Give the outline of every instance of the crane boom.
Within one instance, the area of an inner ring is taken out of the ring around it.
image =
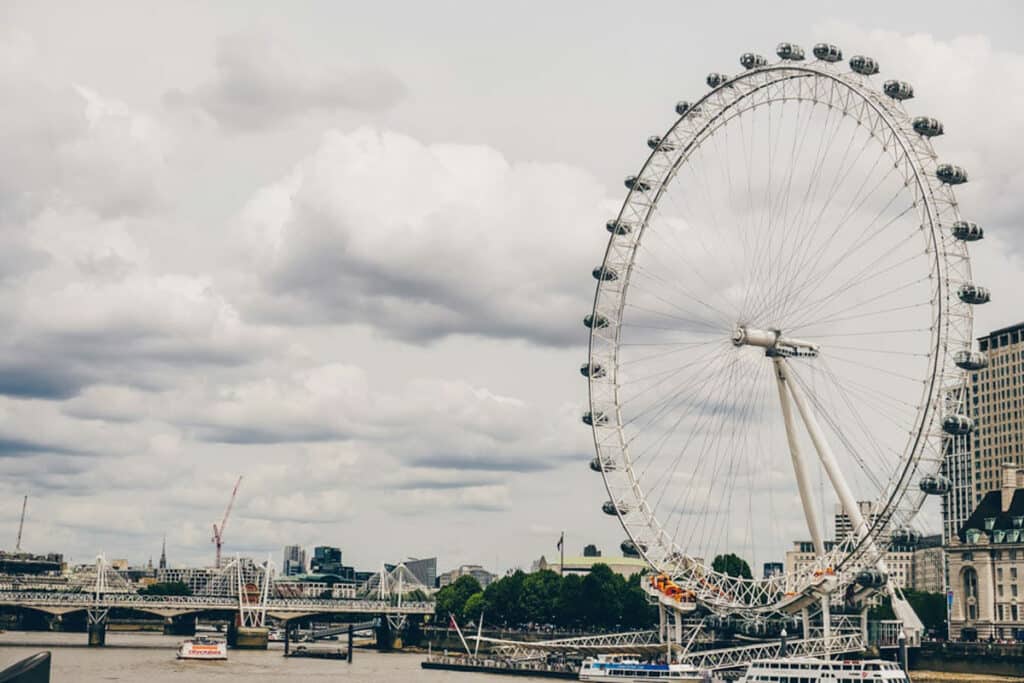
[[[240,484],[243,476],[239,476],[234,486],[220,526],[215,523],[213,525],[213,536],[211,541],[215,543],[216,549],[216,568],[221,568],[221,553],[224,530],[228,521],[237,493]]]
[[[21,552],[21,544],[23,528],[27,503],[28,494],[23,497],[23,505],[21,513],[16,544],[16,552]]]

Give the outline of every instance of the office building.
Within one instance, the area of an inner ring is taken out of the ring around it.
[[[785,570],[785,565],[781,562],[765,562],[763,565],[763,578],[767,579],[775,576],[779,576],[783,574]]]
[[[311,562],[311,572],[319,574],[335,574],[340,575],[343,573],[342,566],[342,552],[339,548],[330,546],[316,546],[314,550]]]
[[[460,577],[466,575],[473,576],[478,582],[482,588],[486,588],[491,582],[497,579],[497,575],[489,572],[479,565],[462,565],[458,568],[442,574],[438,578],[438,587],[441,588],[452,584]]]
[[[410,558],[404,562],[407,569],[422,583],[429,588],[433,588],[437,586],[437,561],[436,557],[422,559]]]
[[[967,415],[972,418],[975,427],[968,436],[947,439],[944,472],[954,486],[943,499],[944,536],[947,543],[957,536],[967,518],[977,507],[986,493],[1000,488],[1002,464],[1024,465],[1024,351],[1024,322],[997,330],[978,338],[978,349],[987,357],[987,367],[970,372],[967,379],[963,404]]]
[[[306,552],[301,546],[295,545],[284,546],[283,553],[282,575],[287,576],[294,576],[306,573]]]

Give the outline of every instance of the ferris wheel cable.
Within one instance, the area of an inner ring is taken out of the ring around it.
[[[874,330],[866,332],[844,332],[829,334],[819,334],[815,335],[815,339],[824,339],[840,337],[882,336],[890,336],[900,334],[927,332],[931,331],[930,327],[924,328],[909,328],[889,330]]]
[[[803,317],[794,321],[796,326],[801,326],[809,315],[816,314],[821,307],[830,302],[841,299],[845,294],[855,291],[856,287],[886,274],[922,257],[921,254],[914,254],[881,270],[876,270],[872,272],[871,268],[876,265],[877,260],[832,290],[816,299],[809,301],[801,307],[807,312]],[[902,288],[924,283],[931,279],[930,273],[929,275],[907,283],[894,288],[889,288],[869,301],[873,302],[901,292]],[[889,251],[879,260],[883,260],[894,252]]]
[[[646,267],[640,266],[640,269],[646,277],[650,277],[669,287],[673,287],[676,291],[692,301],[701,305],[718,314],[722,321],[730,321],[734,319],[734,314],[727,313],[687,291],[678,285],[663,278],[652,275]],[[652,250],[641,243],[638,246],[638,250],[642,248],[645,254],[656,261],[664,267],[664,263],[660,261]],[[634,262],[633,271],[635,273],[639,265]]]
[[[816,245],[813,237],[798,241],[795,249],[789,250],[789,257],[781,263],[780,274],[766,291],[776,292],[783,282],[787,281],[786,274],[805,272],[809,263],[813,262],[816,253],[820,254],[827,248],[842,227],[842,223],[838,222],[830,234],[826,234],[821,240],[820,246]],[[794,221],[798,227],[797,234],[809,233],[812,225],[820,224],[831,203],[838,194],[838,186],[843,183],[855,167],[852,162],[844,175],[838,175],[826,192],[827,199],[816,215],[808,218],[808,222],[802,221]],[[778,306],[784,300],[780,297],[770,296],[768,300],[776,305],[775,309],[769,309],[771,315],[779,315]],[[858,158],[867,147],[870,137],[858,153]],[[794,291],[799,291],[799,287],[793,287]],[[791,285],[795,278],[789,278]],[[867,201],[866,196],[861,201]],[[780,250],[780,261],[782,255]]]
[[[670,319],[677,320],[688,325],[698,324],[707,327],[708,331],[688,329],[685,331],[689,334],[720,334],[721,329],[713,326],[703,320],[695,318],[686,318],[663,311],[642,306],[638,304],[628,302],[623,306],[624,310],[632,309],[642,312],[661,316]],[[645,329],[669,329],[676,332],[679,328],[661,328],[634,323],[630,323],[627,327]],[[623,328],[627,325],[621,325]]]
[[[921,377],[914,377],[905,374],[866,363],[862,360],[851,360],[837,355],[828,357],[830,361],[845,363],[856,366],[859,369],[873,370],[877,372],[883,373],[894,378],[901,379],[920,385],[923,381]]]
[[[826,115],[826,126],[819,131],[819,143],[815,158],[815,162],[812,166],[807,186],[802,199],[798,204],[799,211],[789,225],[799,225],[803,214],[809,204],[812,188],[816,189],[822,175],[822,166],[827,158],[832,146],[838,137],[838,133],[842,125],[834,127],[826,145],[826,133],[831,122],[831,117],[834,110],[830,107]],[[755,259],[755,276],[760,276],[762,272],[759,261]],[[841,116],[840,123],[844,120]]]
[[[930,308],[933,304],[933,300],[929,299],[917,304],[911,304],[903,306],[891,307],[848,316],[838,314],[832,317],[819,319],[799,326],[788,326],[786,331],[793,332],[800,330],[810,330],[819,325],[826,325],[841,322],[847,322],[860,319],[926,307]],[[843,313],[858,309],[862,304],[855,304],[844,309]]]
[[[667,299],[660,295],[655,294],[653,290],[647,288],[645,284],[638,284],[638,280],[633,276],[639,272],[640,278],[639,282],[643,282],[642,278],[649,278],[659,280],[664,284],[664,278],[654,278],[645,268],[634,265],[633,272],[630,276],[629,288],[639,288],[644,293],[673,308],[689,316],[694,316],[693,312],[684,308],[680,305]],[[717,314],[720,322],[729,321],[731,318],[726,314],[704,301],[696,301],[709,310]],[[715,327],[706,321],[704,324],[709,327]]]
[[[894,223],[902,218],[917,205],[913,203],[874,231],[867,240],[854,240],[844,253],[840,255],[826,266],[804,278],[797,290],[808,289],[823,277],[830,273],[849,256],[870,244],[876,236],[881,234]],[[905,192],[902,187],[866,227],[865,231],[877,221],[898,197]],[[826,243],[819,250],[810,261],[816,260],[823,254]]]
[[[871,347],[867,347],[829,344],[829,348],[843,350],[856,351],[859,353],[868,353],[900,356],[907,357],[930,358],[930,354],[926,353],[919,353],[900,351],[896,351],[889,349],[882,349]]]
[[[698,417],[690,433],[697,434],[703,434],[706,441],[708,434],[712,433],[712,425],[723,400],[729,394],[726,385],[731,385],[734,378],[736,363],[730,365],[726,381],[717,384],[720,390],[713,400],[710,395],[696,412]],[[688,439],[665,470],[658,473],[655,481],[662,482],[661,493],[654,502],[653,511],[656,513],[675,478],[672,474],[677,470],[679,462],[693,441]],[[697,486],[678,487],[680,491],[686,490],[693,491]],[[673,511],[677,510],[679,495],[671,507]],[[646,478],[650,464],[642,472],[641,478]],[[714,410],[708,412],[707,407],[714,405]],[[659,448],[659,452],[667,441],[667,437]],[[683,420],[678,420],[676,424],[680,424]],[[700,474],[698,469],[695,475]]]
[[[676,367],[652,373],[639,377],[620,380],[618,385],[623,389],[633,386],[654,378],[658,377],[662,378],[659,382],[652,386],[645,388],[645,392],[655,389],[662,382],[666,381],[681,371],[697,365],[701,365],[713,353],[719,353],[721,349],[727,348],[727,342],[718,339],[717,344],[719,345],[701,356],[698,356],[689,363]],[[623,404],[627,403],[632,397],[624,397]],[[719,355],[719,359],[725,356]],[[624,361],[620,361],[620,367]]]
[[[720,394],[708,394],[702,403],[690,403],[690,409],[682,412],[672,425],[672,429],[667,431],[660,439],[649,444],[638,452],[631,455],[631,461],[634,465],[645,459],[651,450],[656,446],[660,449],[674,434],[684,419],[688,417],[696,411],[699,416],[707,415],[705,409],[713,400],[718,398]],[[722,390],[723,384],[720,380],[723,375],[730,376],[733,368],[739,360],[733,359],[724,367],[709,375],[701,384],[713,382],[712,386],[716,388],[711,391]],[[658,409],[659,414],[654,417],[658,420],[672,404],[667,404]],[[684,390],[679,390],[669,400],[679,398]],[[635,434],[626,444],[631,445],[636,436]]]
[[[820,395],[805,379],[801,377],[790,368],[791,375],[795,377],[797,382],[808,396],[815,411],[828,425],[833,435],[844,447],[846,451],[856,462],[861,470],[875,485],[877,490],[881,490],[881,484],[875,476],[873,468],[864,461],[861,450],[855,447],[849,436],[839,427],[839,423],[833,416],[832,411],[828,410]]]
[[[863,189],[864,182],[853,194],[861,197],[860,202],[848,208],[844,217],[837,221],[833,230],[822,242],[821,248],[813,252],[809,245],[801,255],[799,251],[794,251],[791,257],[784,266],[783,279],[795,279],[798,273],[805,272],[809,264],[815,262],[822,253],[828,244],[839,232],[845,226],[847,221],[872,197],[874,192],[888,179],[895,167],[890,172],[884,175],[870,192],[864,194]],[[869,178],[874,169],[885,154],[884,149],[883,152],[876,160],[865,179]],[[819,222],[824,213],[824,206],[819,218]],[[834,198],[834,193],[830,198]],[[895,201],[895,197],[890,201]]]

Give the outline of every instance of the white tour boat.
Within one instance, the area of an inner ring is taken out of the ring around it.
[[[177,652],[177,659],[204,660],[227,660],[227,646],[225,641],[211,638],[204,636],[198,636],[191,639],[186,640],[181,643]]]
[[[702,680],[700,672],[690,664],[656,664],[642,663],[634,655],[606,654],[584,660],[579,673],[579,681],[648,681],[655,680],[694,683]]]
[[[794,657],[759,660],[753,661],[737,683],[769,682],[774,683],[867,683],[874,682],[909,683],[909,679],[899,665],[893,662],[876,659],[866,660],[830,660],[808,657]]]

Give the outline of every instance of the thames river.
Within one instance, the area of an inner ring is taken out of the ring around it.
[[[457,672],[429,671],[419,668],[424,655],[405,653],[382,654],[371,650],[356,649],[352,664],[343,661],[284,658],[282,644],[272,642],[270,651],[230,651],[228,662],[187,662],[175,660],[175,650],[182,637],[138,633],[107,632],[107,647],[87,648],[85,633],[8,632],[0,634],[0,669],[36,652],[49,649],[52,654],[52,683],[94,683],[116,681],[155,683],[187,683],[193,681],[236,681],[277,683],[288,680],[344,680],[361,683],[442,682],[479,683],[484,680],[495,681],[493,676]]]

